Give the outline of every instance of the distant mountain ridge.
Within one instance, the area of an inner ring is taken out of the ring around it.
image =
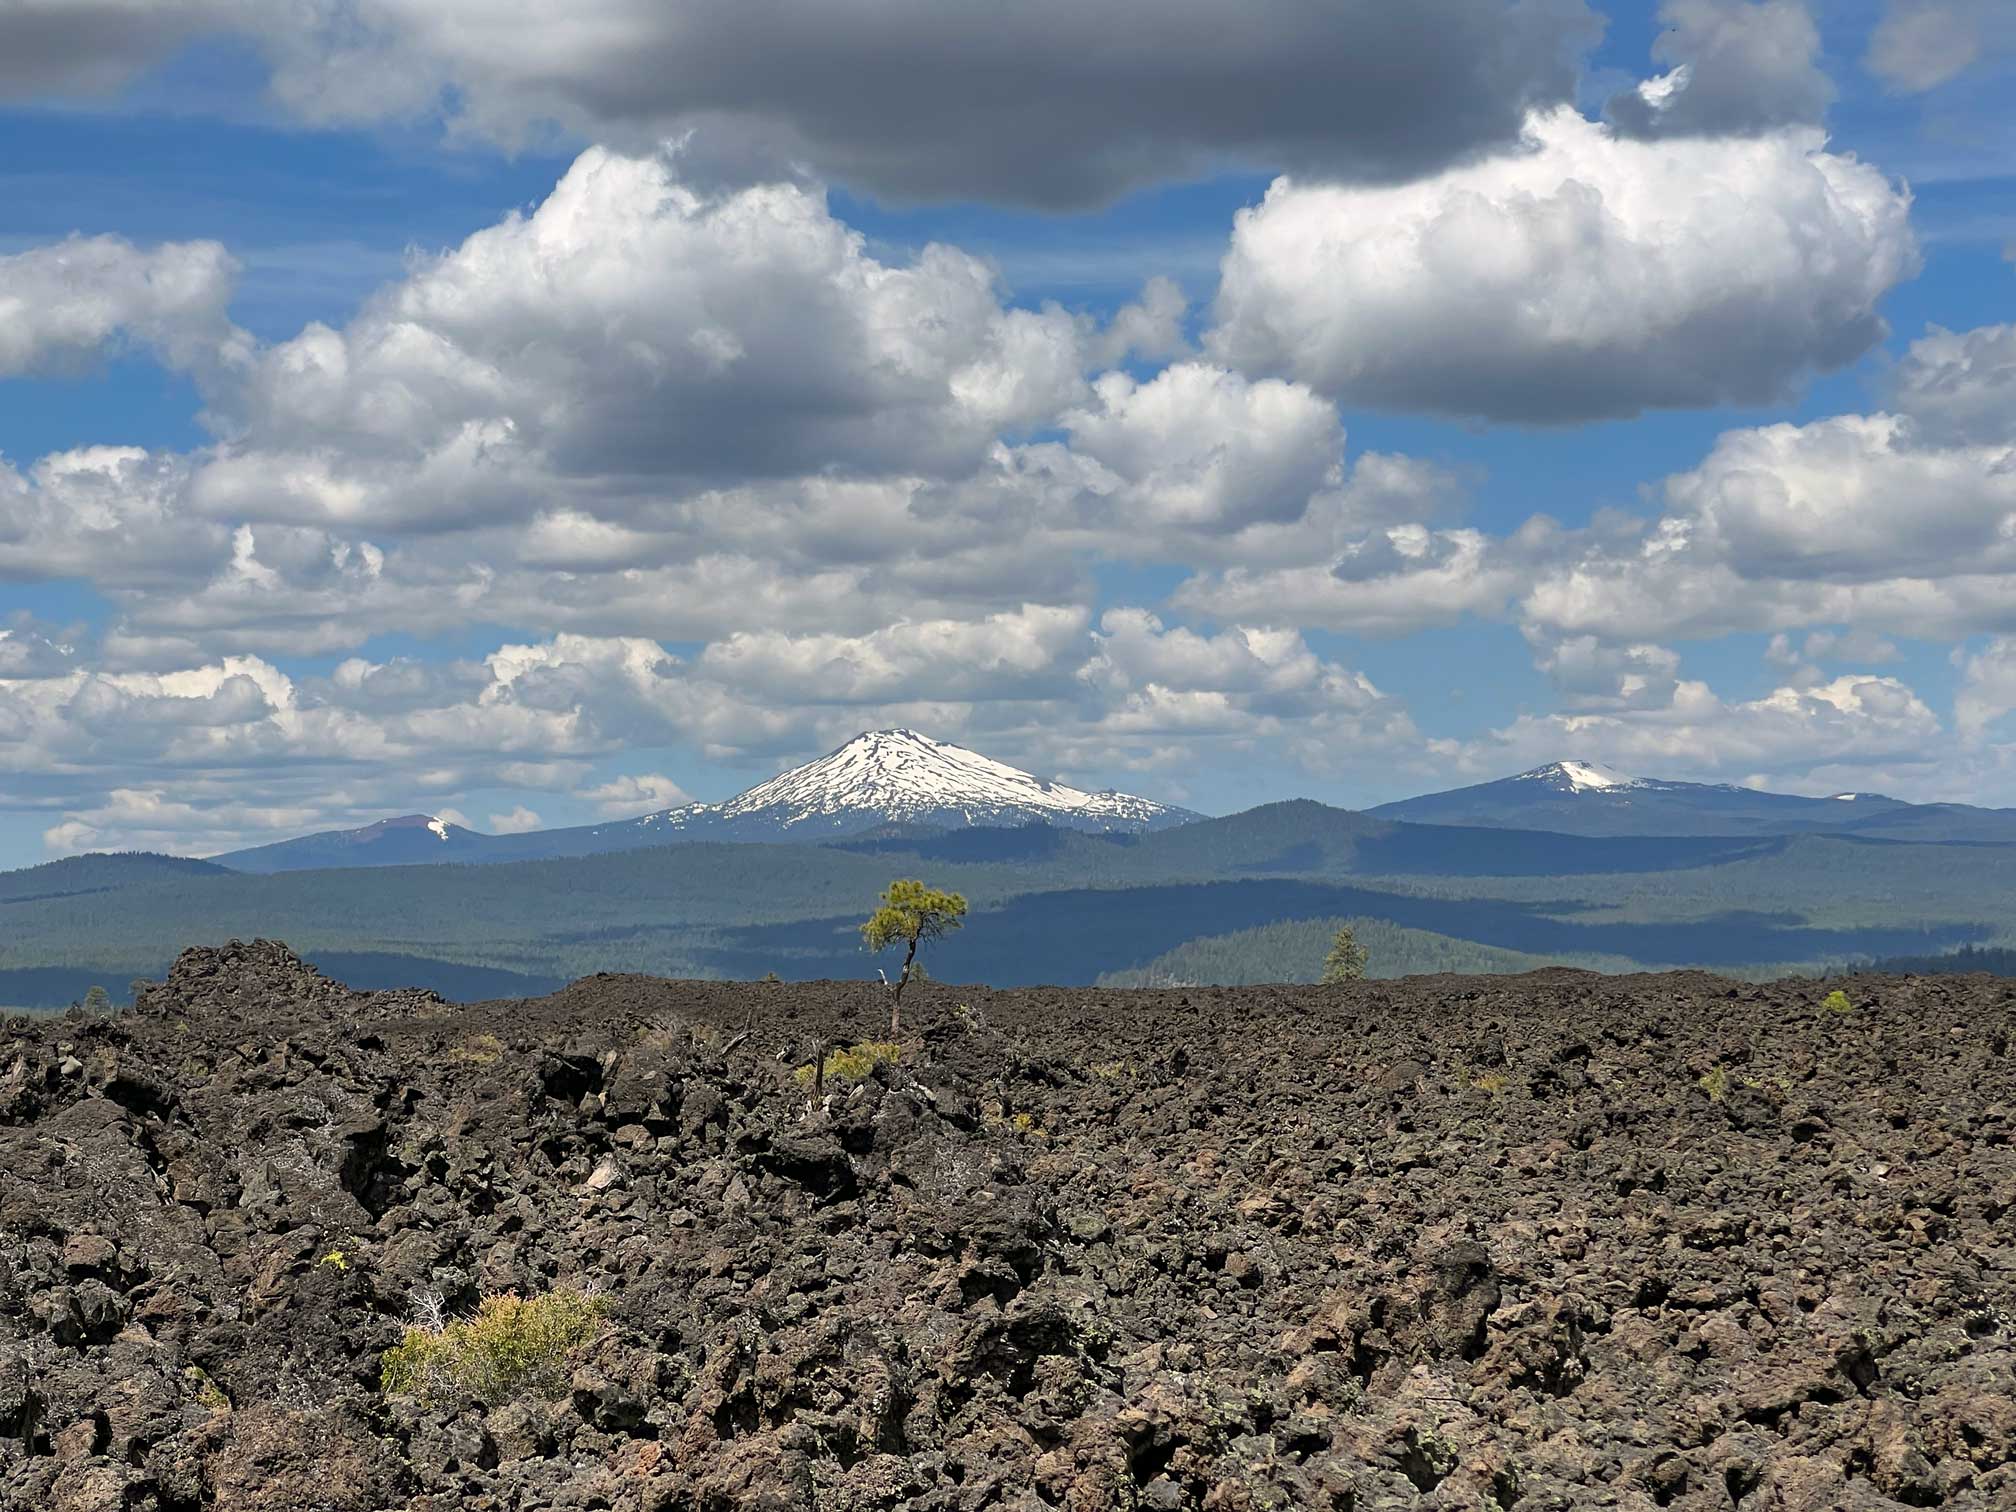
[[[426,815],[402,816],[352,830],[332,831],[225,854],[212,859],[235,870],[258,873],[318,869],[446,863],[484,864],[581,856],[687,842],[770,843],[840,839],[894,827],[932,832],[979,828],[1013,828],[1034,824],[1095,833],[1141,833],[1196,821],[1196,813],[1117,791],[1090,792],[1044,779],[958,746],[904,728],[865,732],[824,757],[789,770],[721,803],[693,803],[611,823],[490,836]]]
[[[1730,784],[1709,784],[1632,776],[1592,762],[1561,760],[1503,779],[1384,804],[1368,811],[1374,817],[1420,824],[1545,831],[1582,836],[1759,836],[1813,834],[1937,842],[1970,841],[2001,843],[2016,841],[2016,811],[1949,804],[1916,805],[1878,794],[1846,792],[1820,797],[1776,793]]]
[[[262,873],[281,871],[516,859],[494,853],[495,843],[510,838],[486,835],[423,813],[386,819],[357,829],[324,832],[212,857],[216,863],[239,871]]]
[[[900,853],[917,841],[919,856],[1025,858],[1056,847],[1044,832],[1102,834],[1115,839],[1197,824],[1204,816],[1127,793],[1088,791],[1053,782],[912,729],[865,732],[834,751],[718,803],[693,803],[624,820],[509,835],[487,835],[424,813],[402,816],[355,829],[312,835],[211,858],[230,869],[253,873],[445,863],[482,864],[574,858],[695,842],[742,844],[822,843]],[[1814,797],[1631,775],[1594,761],[1564,759],[1490,782],[1411,798],[1365,810],[1364,818],[1456,830],[1524,831],[1583,838],[1757,839],[1808,834],[1929,843],[2016,843],[2016,811],[1951,804],[1918,805],[1861,791]],[[1448,837],[1434,848],[1438,857],[1473,845],[1487,867],[1501,843]]]
[[[2016,893],[2016,845],[1922,845],[1844,836],[1574,836],[1539,831],[1397,823],[1295,799],[1149,832],[1094,833],[1048,825],[950,830],[884,825],[858,839],[803,845],[698,842],[491,866],[415,865],[249,873],[151,855],[82,857],[0,877],[0,1004],[50,1007],[160,969],[189,940],[280,937],[380,984],[418,984],[457,994],[516,993],[599,970],[641,970],[673,976],[868,978],[878,962],[863,952],[857,924],[892,877],[922,876],[969,898],[969,927],[937,947],[930,968],[941,980],[1070,984],[1146,967],[1185,945],[1300,920],[1371,919],[1469,946],[1413,938],[1394,965],[1507,951],[1559,961],[1786,969],[2007,943],[2007,899]],[[1909,899],[1908,912],[1870,918],[1869,898]],[[401,826],[407,841],[452,848],[424,824]]]

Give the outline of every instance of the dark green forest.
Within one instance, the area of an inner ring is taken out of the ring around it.
[[[1746,975],[1841,970],[1882,957],[1939,957],[1962,947],[2016,946],[2000,901],[2016,890],[2016,846],[1907,843],[1810,836],[1725,839],[1595,838],[1396,824],[1298,801],[1142,836],[1103,836],[1037,828],[890,836],[823,845],[686,844],[576,858],[475,866],[439,865],[241,875],[209,864],[142,855],[81,857],[0,876],[0,1004],[60,1006],[98,983],[122,1001],[134,977],[159,975],[184,945],[263,936],[281,939],[356,985],[426,985],[455,998],[519,995],[601,969],[716,978],[870,976],[873,966],[854,930],[890,879],[914,875],[965,894],[974,913],[927,963],[936,977],[1001,984],[1123,982],[1158,972],[1203,980],[1297,979],[1307,967],[1307,940],[1344,917],[1378,928],[1374,973],[1586,965],[1612,970],[1686,964]]]
[[[1366,976],[1377,979],[1439,973],[1502,974],[1562,966],[1613,972],[1641,969],[1646,964],[1611,955],[1537,955],[1485,945],[1363,916],[1283,921],[1235,932],[1190,940],[1139,968],[1101,974],[1096,985],[1119,988],[1319,982],[1324,960],[1338,929],[1347,926],[1368,954]]]

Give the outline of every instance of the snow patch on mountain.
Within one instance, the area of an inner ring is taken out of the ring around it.
[[[437,817],[430,816],[427,821],[426,827],[444,842],[450,841],[449,827]]]
[[[1041,778],[975,752],[907,729],[866,732],[824,757],[788,771],[720,804],[697,803],[632,820],[644,828],[711,830],[745,828],[757,824],[787,832],[805,827],[842,833],[888,823],[1012,826],[1038,821],[1091,830],[1136,829],[1182,822],[1195,816],[1149,799],[1114,791],[1090,792]]]
[[[1520,774],[1516,780],[1533,780],[1574,793],[1619,791],[1650,786],[1647,782],[1596,763],[1571,761],[1560,761]]]
[[[909,730],[889,730],[862,735],[828,756],[758,785],[722,806],[721,812],[731,817],[777,809],[787,824],[850,811],[871,810],[899,822],[920,813],[951,809],[972,816],[1011,807],[1055,813],[1081,813],[1094,802],[1094,794],[1044,781],[1011,766]]]

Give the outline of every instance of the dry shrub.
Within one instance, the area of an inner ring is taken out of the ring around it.
[[[607,1308],[602,1298],[562,1289],[534,1299],[508,1293],[486,1297],[472,1317],[418,1323],[408,1328],[401,1343],[385,1353],[381,1361],[381,1382],[386,1394],[413,1396],[429,1407],[463,1399],[494,1405],[522,1396],[556,1397],[567,1389],[572,1354],[599,1334]]]
[[[827,1083],[840,1082],[857,1082],[866,1078],[880,1065],[897,1063],[901,1054],[901,1045],[890,1042],[867,1042],[850,1047],[836,1048],[827,1055],[824,1064],[824,1079]],[[800,1085],[808,1089],[815,1085],[815,1068],[810,1064],[798,1067],[794,1074]]]

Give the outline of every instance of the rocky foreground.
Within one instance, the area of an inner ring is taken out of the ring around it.
[[[1738,985],[1706,976],[1443,978],[1357,987],[1130,993],[922,989],[902,1056],[813,1106],[793,1074],[818,1038],[880,1039],[872,985],[691,984],[602,976],[543,1000],[456,1008],[422,994],[353,994],[266,943],[190,953],[120,1019],[9,1022],[0,1049],[0,1507],[38,1512],[375,1512],[379,1509],[1103,1508],[1848,1509],[2016,1507],[2016,1068],[2011,990],[1985,977],[1855,981],[1855,1012],[1827,1012],[1814,984]],[[431,1406],[382,1390],[381,1358],[432,1294],[463,1314],[489,1294],[597,1296],[605,1323],[545,1393]]]

